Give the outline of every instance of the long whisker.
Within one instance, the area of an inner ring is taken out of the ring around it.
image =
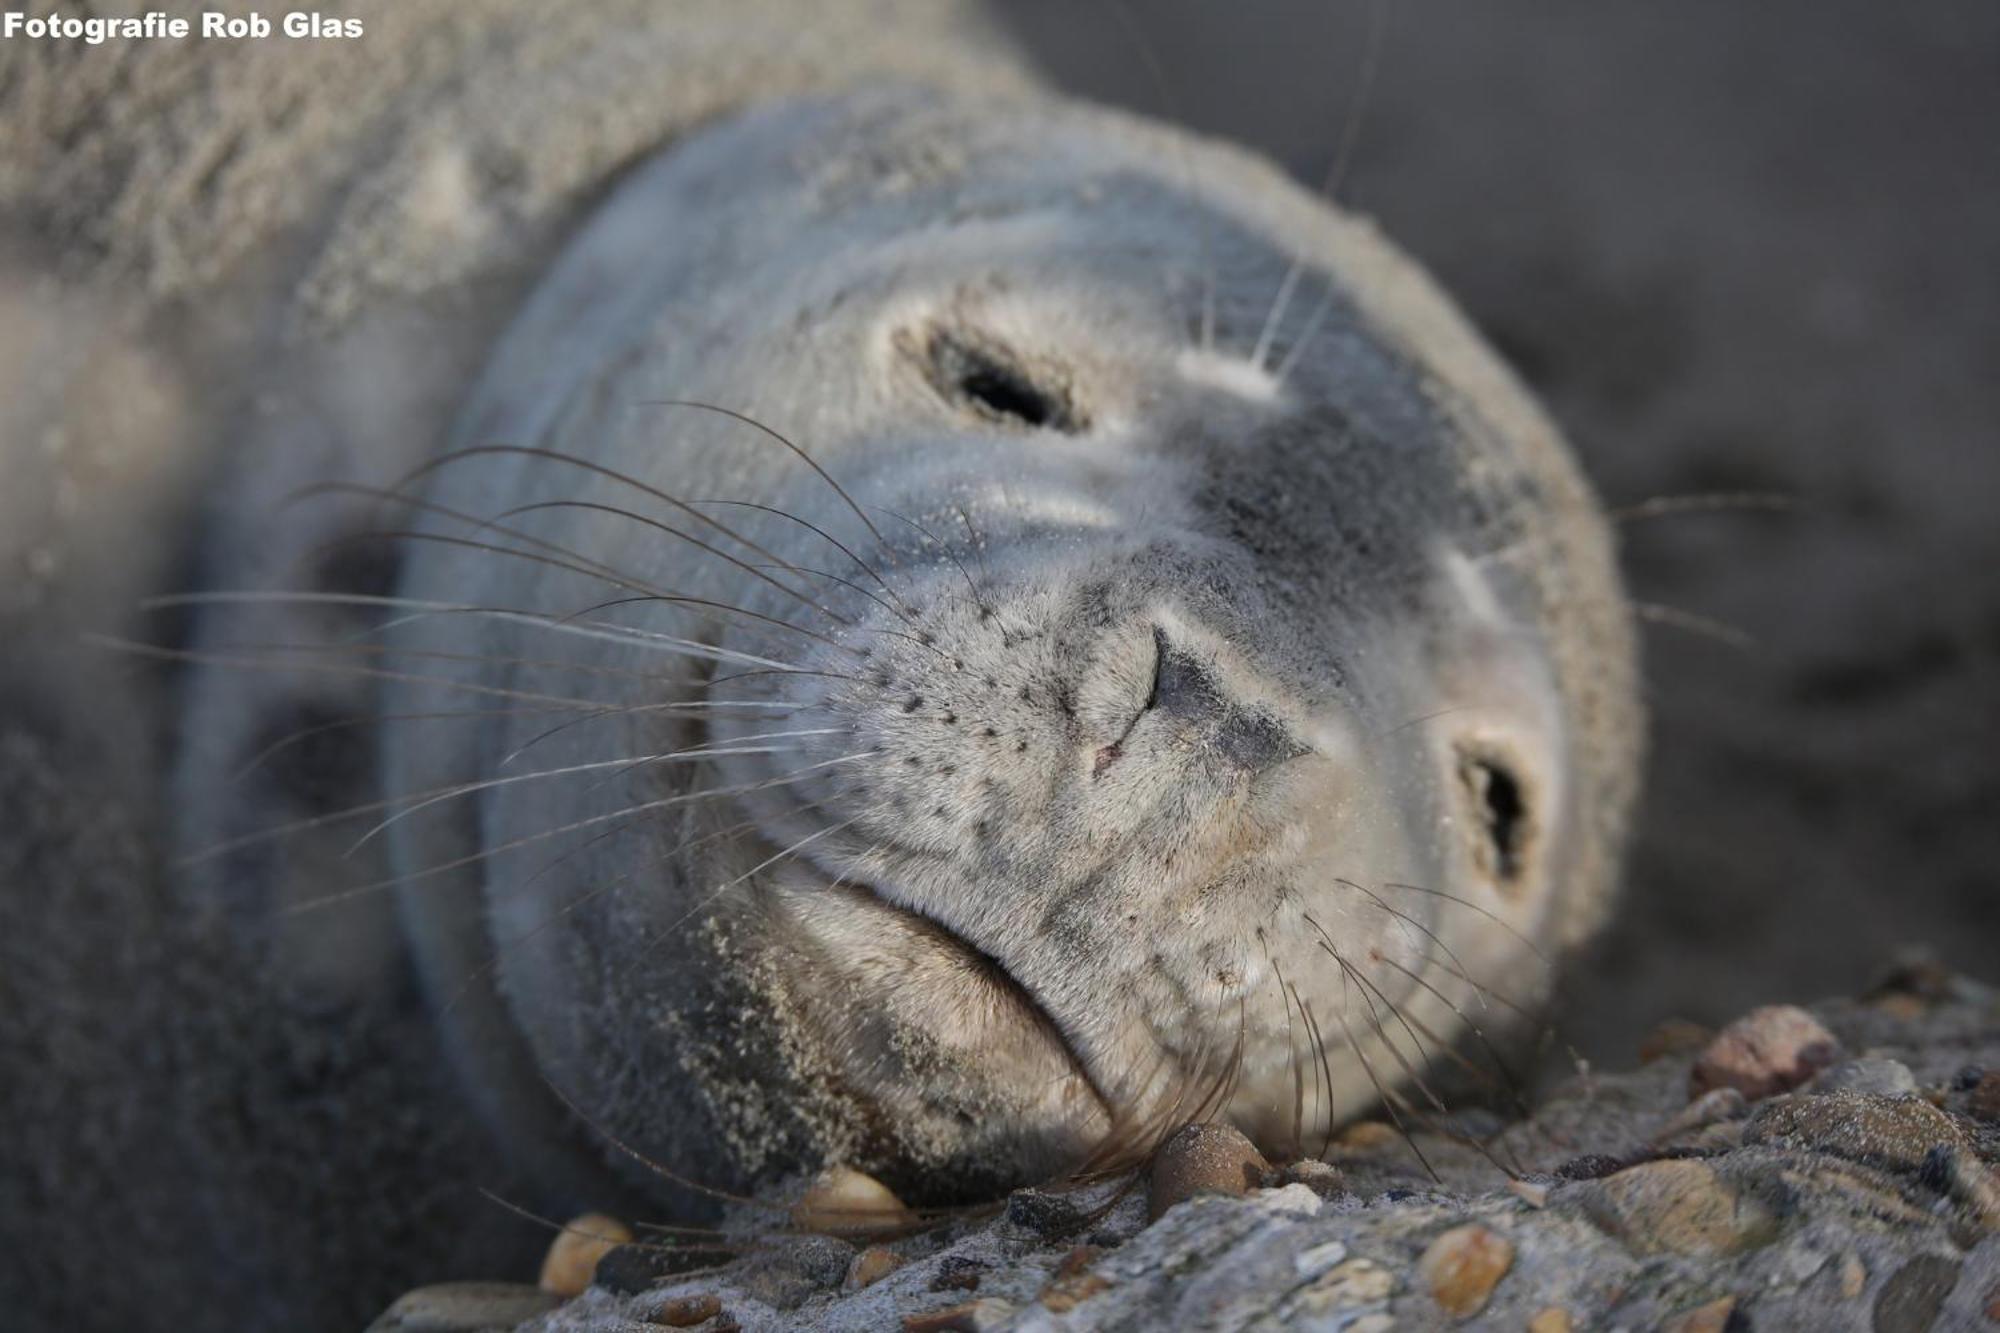
[[[756,746],[727,742],[727,748],[704,746],[634,757],[627,756],[492,778],[453,786],[422,795],[414,803],[377,823],[352,843],[344,855],[351,855],[393,825],[425,809],[456,798],[521,783],[616,768],[627,771],[658,764],[698,761],[711,758],[779,753],[789,747]],[[740,739],[744,742],[788,737],[837,734],[835,728],[775,732]],[[397,797],[383,803],[382,808],[398,805],[412,797]]]
[[[690,793],[639,803],[620,810],[589,816],[552,829],[518,837],[473,853],[402,875],[383,879],[295,904],[286,909],[287,916],[314,911],[369,894],[381,892],[487,860],[496,856],[586,828],[592,828],[641,813],[766,789],[802,780],[806,773],[878,755],[878,749],[832,758],[783,776],[755,784]]]
[[[702,499],[693,503],[743,508],[765,513],[784,519],[809,530],[823,539],[852,561],[875,581],[897,604],[906,619],[915,618],[918,613],[908,606],[879,572],[844,543],[817,525],[803,518],[772,506],[747,501],[714,499]]]
[[[684,399],[648,400],[648,405],[685,408],[710,412],[750,426],[786,448],[813,470],[839,497],[864,525],[889,556],[892,564],[896,564],[895,553],[850,494],[815,460],[802,448],[784,435],[766,424],[740,411],[709,403]]]

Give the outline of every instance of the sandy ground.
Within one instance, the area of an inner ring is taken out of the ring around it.
[[[1904,943],[1991,976],[2000,957],[2000,525],[2000,168],[1990,137],[2000,118],[2000,7],[1987,0],[1693,0],[1686,2],[1387,0],[1382,56],[1341,195],[1427,262],[1553,407],[1612,505],[1689,492],[1776,491],[1799,497],[1798,513],[1685,516],[1629,526],[1625,554],[1634,598],[1726,621],[1756,636],[1747,653],[1662,625],[1647,634],[1656,748],[1625,918],[1579,983],[1561,1030],[1582,1049],[1622,1063],[1634,1033],[1667,1012],[1721,1019],[1753,1002],[1851,990]],[[1369,17],[1364,0],[1150,0],[1139,6],[1164,79],[1155,78],[1115,4],[1013,0],[1005,7],[1044,64],[1069,87],[1259,144],[1314,184],[1323,179],[1350,105]]]

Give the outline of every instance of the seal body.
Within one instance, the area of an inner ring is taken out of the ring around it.
[[[411,68],[399,127],[328,169],[325,227],[247,226],[241,247],[195,245],[187,273],[109,246],[79,261],[90,301],[140,267],[163,285],[220,283],[239,352],[276,329],[268,351],[201,362],[214,382],[161,377],[204,414],[227,397],[227,447],[186,474],[212,498],[168,678],[148,684],[166,737],[137,765],[115,731],[93,745],[87,681],[35,674],[60,727],[19,730],[17,780],[46,810],[22,845],[46,862],[111,857],[75,883],[61,929],[121,941],[123,989],[151,1012],[90,1024],[79,1098],[121,1107],[104,1065],[137,1059],[152,1106],[64,1154],[17,1211],[53,1213],[64,1188],[126,1190],[146,1225],[201,1217],[199,1252],[161,1266],[191,1307],[352,1317],[414,1280],[525,1270],[538,1233],[478,1190],[542,1211],[703,1216],[711,1192],[755,1191],[828,1163],[868,1170],[914,1201],[963,1201],[1076,1170],[1130,1164],[1186,1118],[1229,1118],[1275,1154],[1304,1152],[1387,1092],[1430,1084],[1479,1011],[1531,1011],[1607,903],[1638,755],[1631,640],[1603,522],[1552,429],[1439,295],[1382,240],[1240,152],[1041,92],[938,10],[829,66],[778,6],[712,6],[586,22],[553,45],[507,7],[441,10],[407,31],[466,73],[507,62],[542,98],[449,85]],[[605,125],[636,32],[697,86]],[[138,592],[186,587],[188,566],[160,560],[105,584]],[[173,296],[131,326],[142,349],[174,319],[212,328]],[[42,998],[82,987],[74,965],[43,961]],[[144,1125],[172,1126],[180,1160],[149,1160]],[[307,124],[339,125],[332,94],[301,92]],[[587,169],[552,147],[591,144]]]

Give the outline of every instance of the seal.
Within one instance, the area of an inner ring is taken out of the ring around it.
[[[916,1203],[958,1203],[1075,1172],[1130,1167],[1187,1120],[1229,1121],[1272,1156],[1297,1156],[1399,1087],[1431,1096],[1455,1047],[1490,1048],[1549,995],[1553,958],[1587,938],[1609,904],[1640,751],[1632,636],[1603,518],[1553,428],[1422,273],[1377,235],[1243,152],[995,75],[953,35],[971,89],[852,60],[845,80],[781,80],[672,124],[581,222],[555,208],[510,230],[475,180],[492,158],[449,136],[415,136],[343,181],[343,221],[238,281],[290,331],[272,356],[237,363],[257,395],[218,471],[197,590],[163,599],[188,613],[158,809],[180,867],[169,876],[174,966],[137,969],[182,1026],[196,1090],[174,1092],[216,1250],[239,1264],[230,1309],[329,1312],[356,1298],[308,1272],[315,1257],[371,1277],[372,1306],[447,1249],[395,1242],[436,1223],[407,1182],[464,1179],[543,1209],[616,1206],[687,1218],[823,1165],[861,1169]],[[454,1262],[493,1264],[513,1246],[463,1198],[450,1205]],[[570,91],[604,69],[602,44],[542,85]],[[446,235],[499,258],[453,271]],[[577,205],[613,167],[552,192]]]

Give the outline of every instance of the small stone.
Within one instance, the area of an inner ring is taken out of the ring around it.
[[[843,1285],[850,1290],[860,1290],[872,1285],[904,1265],[906,1260],[894,1251],[882,1246],[869,1246],[855,1257]]]
[[[1156,1220],[1171,1207],[1199,1193],[1217,1193],[1240,1196],[1259,1186],[1271,1168],[1244,1134],[1230,1126],[1217,1124],[1191,1124],[1176,1133],[1157,1153],[1152,1167],[1149,1201],[1149,1217]]]
[[[1586,1215],[1604,1231],[1621,1241],[1629,1251],[1641,1256],[1668,1252],[1690,1257],[1710,1257],[1747,1252],[1769,1242],[1777,1232],[1777,1220],[1756,1198],[1741,1196],[1706,1163],[1692,1159],[1667,1159],[1634,1166],[1589,1186],[1584,1200]]]
[[[367,1333],[473,1333],[495,1327],[509,1328],[555,1309],[561,1298],[537,1288],[513,1284],[463,1282],[433,1285],[409,1291],[367,1327]]]
[[[1726,1333],[1736,1306],[1736,1297],[1728,1296],[1675,1315],[1662,1324],[1660,1333]]]
[[[1345,1175],[1336,1167],[1326,1162],[1308,1158],[1287,1164],[1279,1170],[1281,1183],[1304,1185],[1324,1200],[1334,1199],[1346,1193]]]
[[[1333,1310],[1368,1305],[1387,1300],[1396,1290],[1395,1275],[1380,1264],[1365,1258],[1353,1258],[1337,1265],[1301,1291],[1298,1297],[1300,1308],[1308,1314],[1323,1314]]]
[[[1546,1182],[1514,1178],[1507,1181],[1507,1189],[1521,1199],[1531,1208],[1540,1209],[1546,1206],[1552,1187]]]
[[[1722,1030],[1698,1056],[1690,1072],[1690,1095],[1696,1097],[1718,1087],[1732,1087],[1754,1102],[1794,1088],[1839,1058],[1838,1040],[1808,1012],[1794,1005],[1759,1007]]]
[[[1745,1131],[1746,1144],[1785,1142],[1865,1164],[1909,1172],[1918,1171],[1928,1151],[1939,1146],[1964,1148],[1966,1138],[1949,1116],[1918,1097],[1884,1097],[1844,1092],[1791,1098],[1761,1106]]]
[[[699,1325],[721,1314],[722,1308],[720,1299],[712,1293],[703,1293],[670,1298],[649,1316],[647,1322],[667,1327],[684,1328]]]
[[[1867,1268],[1858,1255],[1850,1253],[1842,1258],[1839,1271],[1839,1290],[1843,1300],[1855,1300],[1864,1293],[1868,1277]]]
[[[1942,1191],[1963,1207],[1985,1228],[2000,1231],[2000,1179],[1970,1151],[1954,1147],[1933,1148],[1925,1160],[1926,1173],[1935,1169]]]
[[[1959,1262],[1937,1256],[1925,1255],[1912,1259],[1886,1281],[1877,1297],[1872,1310],[1873,1333],[1927,1333],[1935,1327],[1938,1314],[1957,1282],[1961,1267]]]
[[[1557,1166],[1553,1173],[1557,1178],[1567,1181],[1580,1181],[1598,1179],[1614,1174],[1626,1167],[1625,1160],[1603,1154],[1582,1154]]]
[[[1011,1225],[1044,1237],[1064,1235],[1077,1229],[1082,1223],[1084,1213],[1070,1196],[1064,1193],[1032,1189],[1021,1189],[1010,1195],[1006,1207],[1006,1220]]]
[[[1093,1246],[1079,1246],[1072,1250],[1055,1269],[1039,1296],[1040,1302],[1053,1313],[1065,1313],[1112,1285],[1106,1278],[1088,1270],[1105,1252]]]
[[[777,1237],[763,1242],[744,1256],[735,1269],[735,1282],[746,1295],[782,1311],[796,1309],[821,1291],[840,1287],[852,1266],[856,1253],[854,1246],[833,1236],[808,1234]]]
[[[833,1167],[821,1173],[792,1207],[791,1220],[798,1230],[836,1236],[873,1236],[895,1231],[910,1225],[913,1218],[898,1196],[872,1177],[847,1167]]]
[[[1496,1285],[1511,1268],[1515,1252],[1513,1244],[1504,1237],[1484,1226],[1469,1224],[1450,1229],[1436,1238],[1419,1259],[1418,1267],[1439,1307],[1457,1318],[1469,1317],[1483,1309]]]
[[[1706,1026],[1686,1019],[1666,1019],[1657,1025],[1641,1039],[1638,1049],[1638,1058],[1643,1065],[1668,1056],[1691,1054],[1699,1051],[1714,1038],[1714,1030]]]
[[[905,1316],[902,1325],[904,1333],[984,1333],[1004,1327],[1014,1314],[1014,1307],[1006,1301],[988,1298],[922,1314]]]
[[[1969,1115],[1986,1122],[2000,1123],[2000,1069],[1985,1070],[1971,1089],[1966,1101],[1966,1110]]]
[[[1560,1307],[1544,1307],[1529,1318],[1526,1328],[1526,1333],[1573,1333],[1574,1323],[1569,1313]]]
[[[1295,1273],[1302,1279],[1309,1279],[1327,1271],[1345,1260],[1348,1254],[1347,1246],[1343,1242],[1337,1240],[1310,1247],[1294,1257]]]
[[[1902,992],[1891,992],[1880,995],[1869,1001],[1870,1007],[1889,1017],[1905,1023],[1912,1023],[1922,1020],[1928,1013],[1931,1005],[1919,996]]]
[[[962,1256],[946,1256],[941,1260],[928,1288],[933,1291],[975,1291],[989,1265],[984,1261]]]
[[[1725,1086],[1715,1088],[1697,1097],[1666,1123],[1654,1136],[1654,1143],[1662,1143],[1716,1124],[1742,1119],[1749,1114],[1749,1102],[1736,1087]]]
[[[1900,1061],[1881,1057],[1863,1057],[1834,1064],[1814,1078],[1806,1089],[1813,1095],[1836,1092],[1849,1092],[1888,1096],[1914,1095],[1919,1089],[1912,1071]]]
[[[634,1241],[633,1231],[622,1222],[602,1214],[590,1213],[578,1217],[567,1224],[557,1235],[546,1255],[539,1276],[538,1285],[541,1290],[566,1298],[582,1294],[592,1283],[599,1261],[617,1247]]]
[[[1322,1197],[1307,1186],[1300,1184],[1289,1184],[1275,1189],[1262,1189],[1255,1192],[1258,1205],[1269,1211],[1309,1217],[1317,1215],[1322,1205]]]
[[[1371,1153],[1404,1143],[1404,1135],[1392,1125],[1381,1121],[1361,1121],[1347,1127],[1335,1141],[1335,1146],[1349,1153]]]

